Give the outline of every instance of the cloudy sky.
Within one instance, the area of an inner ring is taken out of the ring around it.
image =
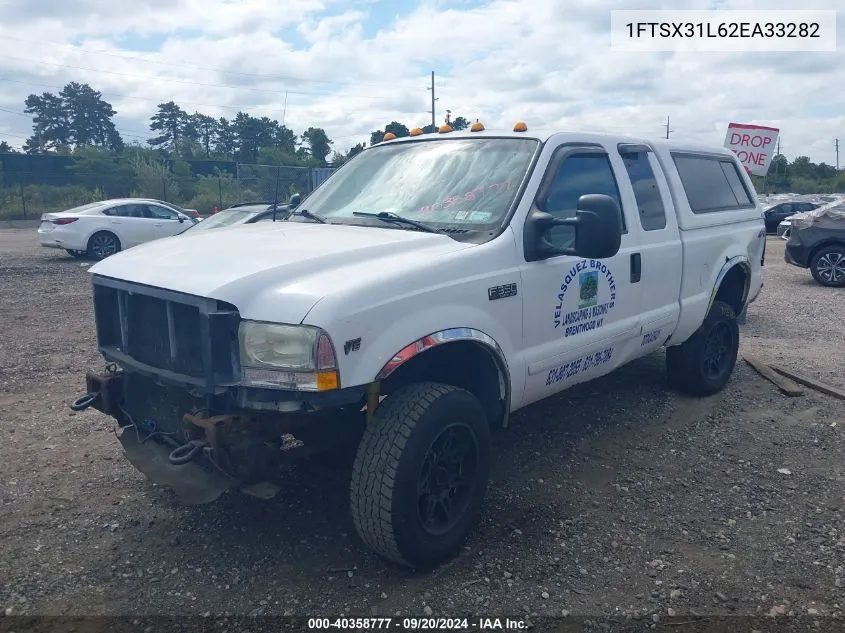
[[[158,103],[173,99],[187,110],[232,117],[239,109],[280,120],[299,133],[311,125],[325,128],[338,150],[345,150],[395,118],[411,127],[430,123],[430,72],[435,71],[438,123],[447,111],[484,122],[488,128],[510,128],[515,120],[526,120],[530,127],[602,130],[662,138],[668,114],[673,137],[722,144],[727,121],[772,125],[781,128],[782,152],[791,158],[803,154],[818,162],[835,163],[834,138],[840,136],[845,166],[845,10],[838,15],[838,52],[794,53],[630,53],[610,50],[610,9],[795,9],[787,0],[675,0],[664,3],[645,0],[192,0],[0,0],[0,139],[18,148],[32,131],[22,103],[29,93],[58,92],[67,81],[88,82],[116,107],[116,125],[127,141],[149,139],[148,121]],[[801,9],[835,9],[840,0],[803,0]]]

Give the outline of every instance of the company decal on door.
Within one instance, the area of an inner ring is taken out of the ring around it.
[[[616,286],[614,277],[609,267],[600,260],[584,259],[574,264],[565,277],[560,286],[554,311],[554,329],[563,328],[564,338],[601,328],[605,317],[614,307],[616,298]]]

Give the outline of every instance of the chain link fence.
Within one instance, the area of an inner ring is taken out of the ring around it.
[[[238,203],[285,201],[294,193],[308,194],[333,172],[334,168],[239,164],[234,175],[226,172],[204,176],[180,177],[167,172],[156,175],[140,175],[116,170],[100,173],[56,173],[10,172],[0,173],[0,220],[38,219],[42,213],[62,211],[91,202],[122,197],[138,197],[158,199],[196,210],[204,216]]]

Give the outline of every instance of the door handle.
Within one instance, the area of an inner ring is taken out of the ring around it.
[[[631,283],[636,283],[640,281],[641,277],[641,253],[631,253]]]
[[[154,226],[156,227],[160,227],[164,225],[161,223],[155,223]]]

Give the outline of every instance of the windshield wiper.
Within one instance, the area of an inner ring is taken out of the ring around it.
[[[376,213],[366,212],[353,212],[353,216],[372,217],[388,223],[397,223],[415,227],[423,231],[433,233],[443,233],[440,229],[435,228],[414,220],[400,216],[392,212],[388,212],[383,212]]]
[[[319,215],[313,213],[306,209],[300,210],[294,210],[291,214],[291,216],[296,215],[300,215],[307,218],[323,224],[327,224],[328,222],[325,218]]]

